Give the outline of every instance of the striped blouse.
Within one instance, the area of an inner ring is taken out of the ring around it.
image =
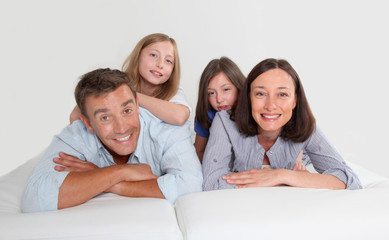
[[[232,172],[239,172],[254,169],[261,169],[265,151],[263,147],[258,143],[257,136],[246,136],[239,131],[235,122],[231,120],[228,111],[222,111],[217,113],[212,123],[210,130],[210,136],[204,153],[202,167],[204,179],[203,188],[205,191],[210,190],[234,188],[234,186],[225,182],[221,177]],[[318,127],[316,127],[312,135],[304,142],[296,143],[289,140],[287,141],[279,137],[274,144],[266,153],[269,159],[270,164],[273,169],[292,169],[299,154],[303,150],[310,160],[318,173],[333,175],[345,183],[348,189],[360,189],[362,186],[358,178],[351,168],[347,165],[336,149],[332,146]]]

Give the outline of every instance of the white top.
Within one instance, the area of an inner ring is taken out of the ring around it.
[[[174,103],[183,105],[188,107],[191,115],[192,112],[192,109],[189,104],[185,96],[183,88],[179,87],[176,93],[169,101]]]

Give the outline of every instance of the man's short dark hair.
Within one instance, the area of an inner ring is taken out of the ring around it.
[[[84,116],[87,117],[86,113],[85,104],[86,98],[91,95],[98,97],[103,94],[111,92],[115,90],[124,84],[130,87],[130,88],[136,100],[136,92],[130,82],[128,75],[122,71],[108,68],[101,69],[97,69],[87,73],[82,76],[75,89],[75,97],[77,105]]]

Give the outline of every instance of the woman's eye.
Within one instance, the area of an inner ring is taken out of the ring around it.
[[[167,59],[166,62],[170,64],[173,64],[173,61],[169,59]]]
[[[150,56],[155,57],[157,57],[157,54],[153,53],[151,53]]]
[[[215,92],[208,92],[208,96],[211,96],[215,94]]]
[[[280,93],[280,96],[283,97],[287,97],[289,95],[286,93]]]
[[[255,93],[255,96],[262,96],[266,95],[262,92],[259,92]]]
[[[225,88],[224,91],[226,92],[232,90],[229,88]]]

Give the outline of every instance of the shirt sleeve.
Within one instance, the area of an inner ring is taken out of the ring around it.
[[[79,149],[86,149],[81,139],[72,139],[68,137],[71,131],[78,131],[79,125],[80,124],[74,123],[63,130],[61,134],[54,137],[51,143],[43,157],[37,165],[30,176],[26,184],[22,198],[22,212],[33,212],[57,210],[59,189],[69,172],[60,172],[53,170],[56,164],[53,162],[53,158],[58,157],[60,152],[64,152],[68,154],[76,157],[82,160],[86,159],[85,155],[70,145],[73,142],[80,146]]]
[[[204,126],[199,123],[200,122],[195,121],[194,124],[194,131],[200,136],[204,138],[208,138],[209,136],[209,129],[204,127]]]
[[[176,130],[172,132],[166,145],[161,162],[161,170],[164,174],[157,179],[158,184],[161,191],[167,200],[174,203],[178,197],[188,193],[202,191],[202,183],[203,179],[201,170],[201,166],[191,139],[191,135],[188,122],[184,126],[176,127]]]
[[[187,100],[185,96],[184,91],[181,87],[179,87],[176,94],[168,101],[174,103],[183,105],[189,108],[190,114],[192,113],[192,109]]]
[[[33,171],[27,182],[22,199],[22,212],[31,212],[46,211],[57,210],[59,189],[63,182],[69,172],[58,172],[54,170],[55,163],[53,162],[53,158],[58,157],[60,150],[74,156],[78,156],[78,154],[75,150],[65,143],[58,137],[54,137],[44,156]]]
[[[306,148],[307,153],[315,169],[319,173],[332,175],[336,177],[345,183],[348,189],[361,189],[362,185],[359,179],[353,170],[349,167],[335,148],[330,143],[320,129],[317,127],[308,141]]]
[[[233,148],[228,132],[229,127],[224,124],[221,117],[221,114],[228,115],[225,111],[221,113],[217,113],[213,121],[210,129],[210,133],[206,148],[203,157],[202,168],[204,180],[203,185],[203,190],[207,191],[212,190],[234,188],[235,185],[228,184],[225,180],[224,181],[221,177],[232,172],[233,160],[234,159]]]

